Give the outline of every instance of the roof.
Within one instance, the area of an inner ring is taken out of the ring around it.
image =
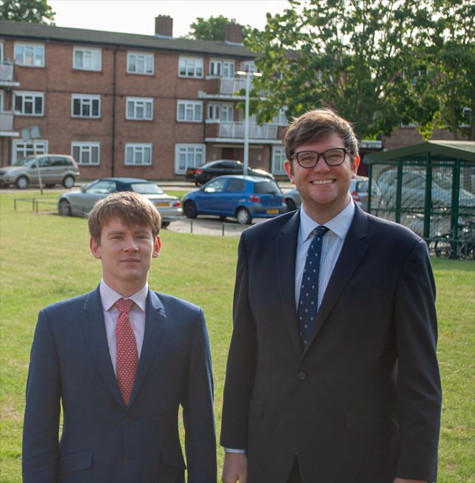
[[[475,141],[446,141],[432,140],[418,144],[391,150],[368,154],[364,159],[365,164],[372,164],[377,162],[393,160],[394,161],[398,159],[421,154],[441,155],[475,163]]]
[[[62,27],[11,21],[0,21],[0,37],[5,38],[12,38],[16,40],[62,42],[86,45],[117,46],[124,48],[130,48],[202,55],[216,55],[252,59],[256,58],[257,54],[241,45],[236,45],[218,41],[208,41],[178,38],[162,38],[151,35],[144,35]]]

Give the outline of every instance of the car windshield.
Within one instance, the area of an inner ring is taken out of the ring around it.
[[[254,193],[259,194],[265,194],[280,195],[281,191],[278,185],[273,181],[264,181],[262,182],[256,182],[255,185],[254,189]]]
[[[15,166],[21,166],[30,167],[33,165],[34,165],[36,157],[32,156],[34,157],[28,157],[21,160],[16,163]]]
[[[132,183],[131,186],[132,190],[137,193],[142,194],[164,194],[163,190],[153,183]]]

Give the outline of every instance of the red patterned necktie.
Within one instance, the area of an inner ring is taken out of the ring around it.
[[[126,300],[122,298],[115,303],[120,312],[116,326],[116,367],[118,383],[126,407],[130,400],[138,366],[138,355],[136,341],[129,319],[129,312],[135,303],[131,300]]]

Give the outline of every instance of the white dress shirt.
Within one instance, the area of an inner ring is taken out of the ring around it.
[[[353,219],[355,210],[354,202],[352,198],[345,208],[336,216],[323,225],[330,230],[323,236],[322,243],[322,252],[320,262],[320,268],[317,306],[319,308],[332,273]],[[296,254],[295,275],[295,302],[297,311],[300,295],[300,291],[307,253],[310,245],[313,239],[313,232],[320,225],[307,214],[302,206],[300,210],[300,224]]]
[[[145,313],[146,301],[148,293],[148,283],[139,291],[129,297],[124,297],[120,294],[111,288],[101,279],[100,288],[100,295],[103,308],[104,318],[108,344],[111,359],[114,371],[116,374],[116,325],[119,315],[119,310],[115,305],[116,301],[122,298],[133,300],[135,304],[129,313],[129,320],[136,340],[138,357],[140,359],[144,336],[145,326]]]

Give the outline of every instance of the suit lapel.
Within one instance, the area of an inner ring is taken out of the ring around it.
[[[157,350],[162,334],[164,330],[170,322],[166,316],[164,308],[157,295],[149,289],[146,305],[146,317],[144,337],[137,373],[129,405],[130,408],[138,394]]]
[[[104,317],[99,288],[91,292],[87,299],[84,307],[85,313],[82,321],[86,338],[90,347],[92,355],[100,373],[106,385],[118,403],[122,406],[124,405],[112,364],[105,327]]]
[[[292,342],[300,358],[302,351],[301,342],[298,330],[295,296],[295,267],[297,243],[299,230],[300,216],[298,210],[290,219],[284,227],[280,235],[276,240],[275,263],[277,267],[278,275],[278,282],[284,317],[287,323]]]
[[[360,263],[369,246],[362,240],[367,237],[367,226],[368,216],[362,210],[355,206],[355,214],[351,225],[343,245],[342,249],[331,276],[320,307],[317,315],[315,327],[305,351],[304,355],[321,329],[328,317],[332,309]]]

